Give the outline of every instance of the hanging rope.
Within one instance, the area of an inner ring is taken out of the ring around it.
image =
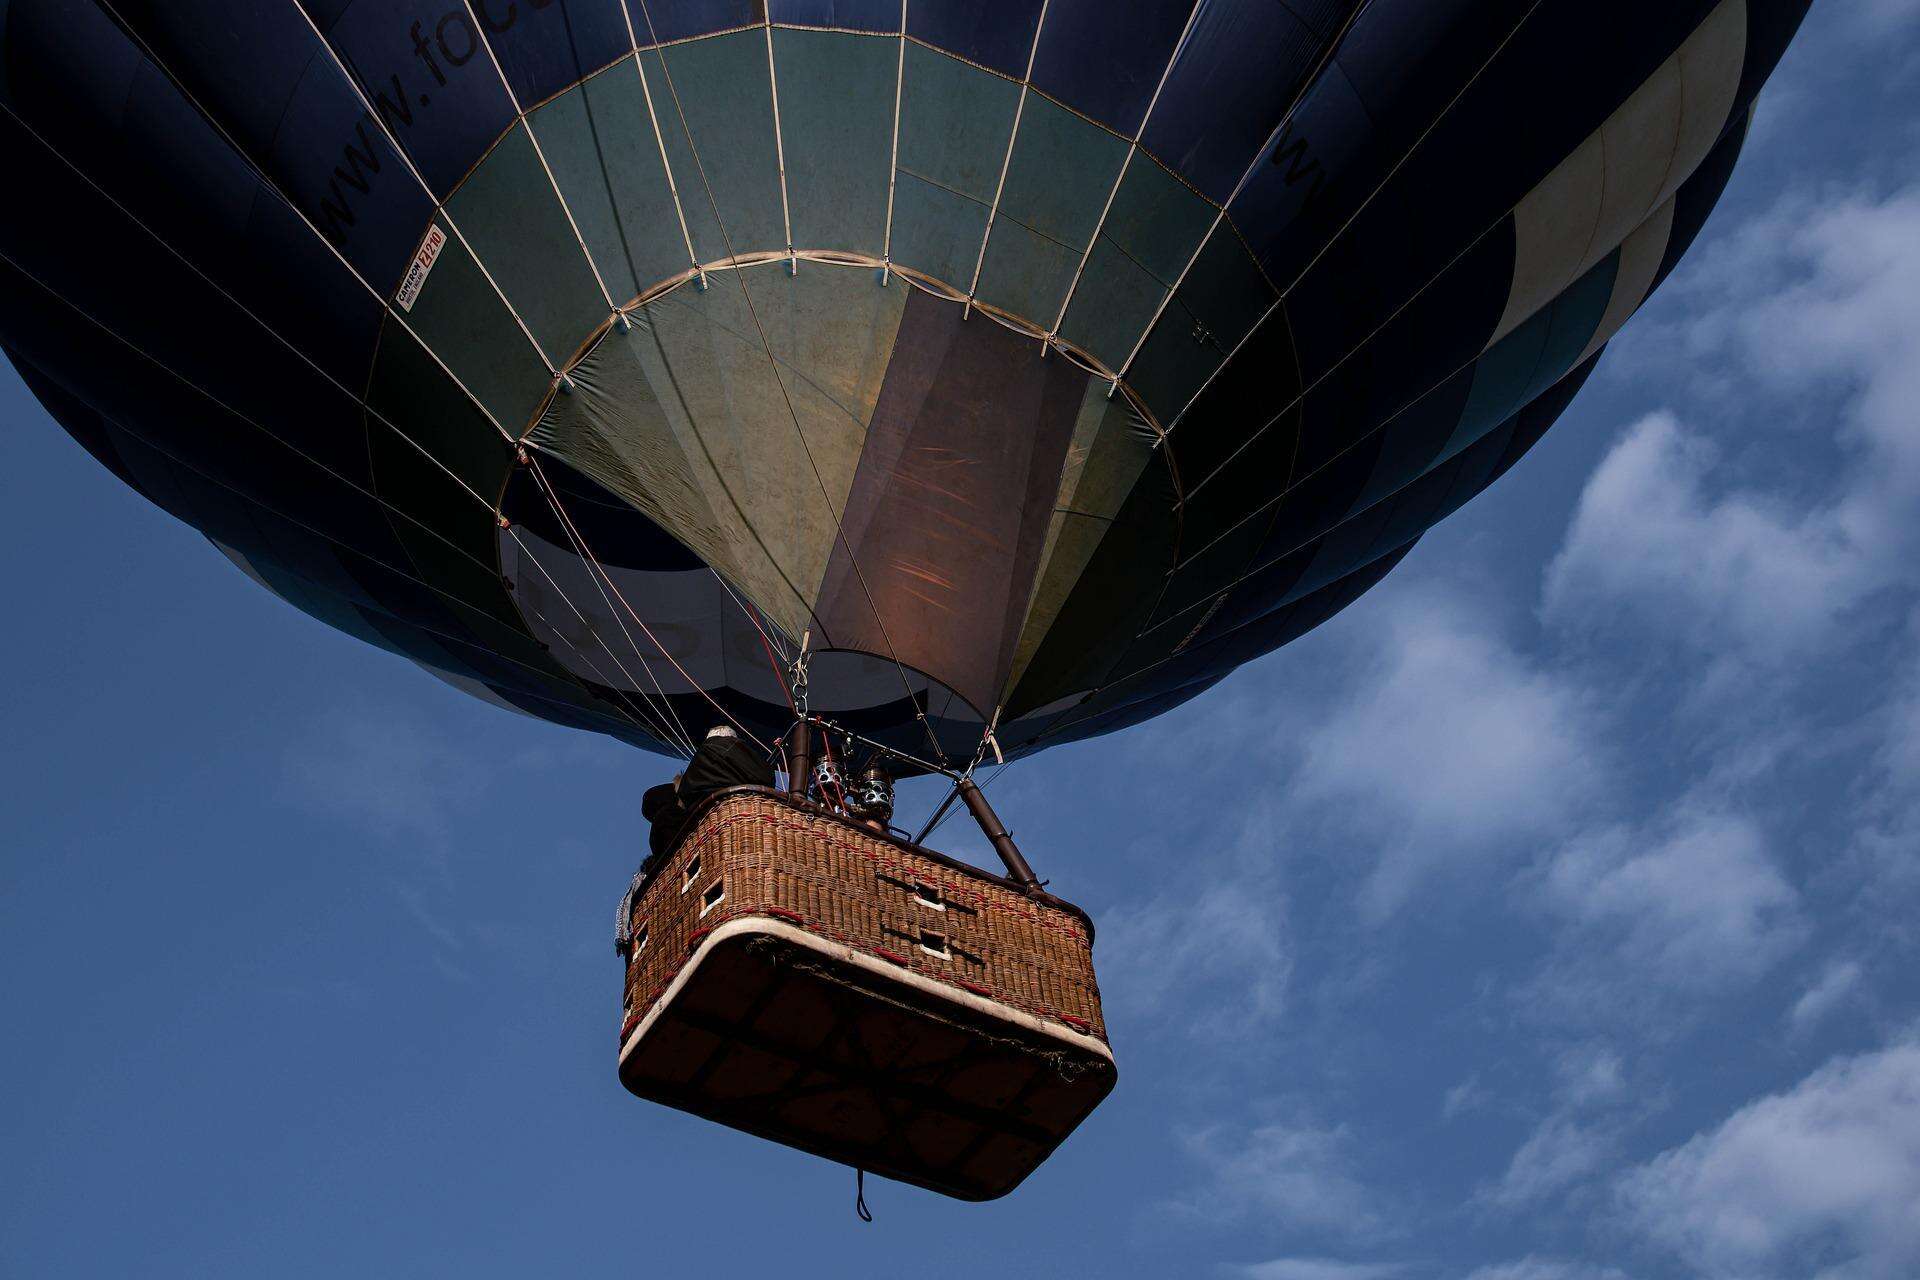
[[[866,1223],[870,1223],[874,1220],[872,1214],[865,1201],[864,1194],[864,1170],[856,1169],[856,1198],[855,1211],[860,1220]]]

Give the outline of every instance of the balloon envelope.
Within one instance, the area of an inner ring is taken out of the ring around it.
[[[16,196],[0,206],[0,341],[55,418],[129,484],[202,531],[257,581],[305,611],[507,707],[661,748],[727,714],[768,738],[787,723],[787,661],[807,636],[812,708],[910,750],[969,757],[990,720],[1011,753],[1120,728],[1169,709],[1330,617],[1385,575],[1428,529],[1508,470],[1565,409],[1606,344],[1690,246],[1728,180],[1754,99],[1807,9],[1792,0],[766,0],[9,0],[0,145]]]

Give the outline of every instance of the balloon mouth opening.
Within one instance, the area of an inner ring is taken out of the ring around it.
[[[711,723],[732,723],[769,746],[785,732],[794,718],[792,667],[801,646],[713,568],[647,515],[552,453],[515,469],[502,494],[499,546],[503,579],[525,626],[551,657],[658,748],[673,752],[684,735],[697,739]],[[818,643],[817,632],[807,658],[808,710],[909,754],[966,760],[985,734],[987,716],[948,685],[882,653]]]

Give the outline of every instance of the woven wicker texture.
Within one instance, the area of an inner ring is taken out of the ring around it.
[[[1104,1039],[1106,1032],[1092,966],[1090,928],[1077,912],[1022,894],[994,877],[961,868],[765,791],[728,794],[708,808],[635,900],[621,1037],[623,1041],[669,987],[701,940],[715,927],[742,916],[769,916],[963,990]]]

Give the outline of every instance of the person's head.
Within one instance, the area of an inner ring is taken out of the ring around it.
[[[737,736],[734,729],[730,725],[724,724],[717,724],[710,728],[705,735],[707,740],[724,739],[732,739]]]

